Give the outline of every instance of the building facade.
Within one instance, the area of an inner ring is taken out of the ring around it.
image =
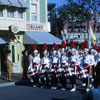
[[[29,5],[29,9],[27,9],[26,14],[27,12],[26,17],[27,18],[26,21],[27,21],[26,26],[26,30],[29,31],[45,31],[50,32],[50,23],[48,22],[47,15],[47,0],[26,0],[26,1]]]
[[[1,57],[0,62],[1,62],[0,67],[1,70],[0,71],[5,72],[6,70],[6,52],[8,49],[11,50],[11,57],[13,64],[13,72],[16,73],[20,72],[21,70],[21,62],[22,52],[21,54],[23,47],[23,36],[22,36],[24,31],[26,30],[26,10],[28,7],[28,6],[25,2],[24,0],[0,0],[0,38],[2,38],[6,43],[4,44],[3,45],[1,40],[0,51],[0,59]]]
[[[0,4],[0,37],[2,40],[2,41],[0,40],[1,43],[0,48],[0,66],[0,70],[1,72],[5,72],[6,70],[6,52],[8,49],[11,50],[11,57],[13,64],[13,73],[21,73],[22,71],[22,52],[25,48],[25,45],[27,45],[29,46],[35,43],[41,45],[46,42],[49,44],[51,44],[54,42],[56,42],[60,44],[61,41],[48,33],[49,31],[50,33],[50,23],[48,22],[47,15],[47,0],[0,0],[1,1]],[[37,34],[37,38],[36,36]]]
[[[74,40],[76,43],[80,43],[85,41],[83,40],[88,40],[90,37],[90,31],[89,33],[90,27],[91,27],[93,31],[94,31],[95,27],[95,25],[93,21],[89,21],[81,24],[74,24],[74,28],[72,31],[71,25],[67,23],[65,23],[64,28],[65,31],[66,29],[66,38],[68,41],[68,38],[70,43],[70,40]],[[94,33],[97,39],[99,44],[100,44],[100,22],[98,22],[96,32],[95,31]]]

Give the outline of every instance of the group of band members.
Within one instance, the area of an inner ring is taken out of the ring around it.
[[[67,85],[67,79],[69,79],[71,84],[72,84],[72,87],[70,91],[72,92],[76,91],[77,87],[76,84],[76,80],[77,78],[81,80],[82,84],[82,86],[86,87],[86,91],[88,92],[92,85],[93,84],[91,84],[94,79],[95,72],[94,69],[97,64],[100,60],[100,53],[96,50],[92,49],[84,48],[84,50],[79,50],[79,51],[74,48],[73,41],[72,42],[70,45],[70,48],[68,48],[66,47],[66,43],[63,41],[62,40],[61,46],[62,46],[61,50],[57,50],[57,46],[54,42],[53,46],[52,53],[51,55],[48,55],[48,53],[51,54],[48,52],[48,48],[46,44],[46,42],[43,46],[43,50],[44,50],[42,59],[38,54],[40,54],[39,53],[36,47],[36,44],[33,45],[33,49],[34,49],[33,53],[33,57],[31,57],[30,64],[28,70],[28,76],[33,83],[33,87],[40,85],[41,88],[43,88],[49,85],[51,85],[51,89],[56,89],[58,88],[58,84],[59,82],[61,86],[61,90],[66,90],[68,88]]]

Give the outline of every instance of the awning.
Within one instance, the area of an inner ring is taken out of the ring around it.
[[[9,4],[8,0],[0,0],[0,5],[6,5],[10,6],[10,2]]]
[[[33,31],[26,31],[23,37],[23,43],[26,44],[34,44],[34,43],[38,44],[42,44],[47,43],[45,44],[52,45],[54,43],[58,44],[59,46],[61,44],[61,40],[51,34],[47,32],[43,32]]]
[[[29,8],[29,5],[23,0],[18,0],[18,1],[21,6],[21,7],[25,8]]]
[[[1,37],[0,39],[0,44],[6,44],[6,40],[5,42]]]
[[[0,0],[0,5],[13,6],[13,7],[24,8],[29,8],[28,4],[23,0]]]
[[[17,7],[21,7],[21,6],[18,2],[18,0],[8,0],[11,6]]]

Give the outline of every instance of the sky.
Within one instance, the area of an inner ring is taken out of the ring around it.
[[[47,0],[48,3],[55,3],[57,5],[55,7],[57,8],[67,3],[67,0]]]

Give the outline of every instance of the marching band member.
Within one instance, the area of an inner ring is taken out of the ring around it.
[[[57,67],[58,69],[60,59],[59,58],[57,55],[57,48],[58,50],[56,43],[54,43],[53,46],[53,54],[51,60],[52,58],[52,68],[50,69],[51,77],[51,85],[52,85],[51,89],[57,89],[58,81],[58,79],[56,75]]]
[[[41,77],[41,88],[43,88],[43,87],[48,85],[49,84],[49,80],[47,72],[48,72],[51,67],[51,61],[49,56],[48,58],[48,54],[46,42],[43,46],[44,52],[43,53],[44,55],[41,61],[42,65],[41,71],[41,75],[44,77]]]
[[[52,86],[51,89],[57,89],[58,81],[58,80],[56,76],[56,72],[59,65],[59,57],[57,55],[57,51],[55,49],[53,52],[52,63],[52,67],[51,71],[54,71],[51,77],[51,82]]]
[[[61,90],[66,90],[66,80],[65,73],[64,73],[66,68],[68,65],[68,56],[67,58],[65,50],[66,44],[63,40],[62,42],[62,48],[61,53],[60,64],[61,68],[59,68],[60,73],[61,71],[60,78],[60,82],[62,86]]]
[[[75,56],[75,51],[74,47],[71,51],[70,62],[70,69],[73,69],[71,71],[72,75],[69,76],[70,81],[72,85],[72,89],[69,91],[73,92],[76,91],[76,79],[75,75],[77,74],[77,66],[79,62],[76,55]]]
[[[84,51],[84,55],[85,53],[83,60],[83,66],[85,70],[86,68],[87,72],[85,73],[88,73],[88,76],[84,77],[83,80],[83,84],[81,85],[86,86],[86,92],[90,91],[89,90],[90,80],[90,57],[88,53],[90,51],[86,48]]]
[[[34,52],[33,63],[33,67],[35,74],[33,76],[33,80],[34,84],[33,87],[37,87],[35,86],[39,84],[39,78],[38,73],[40,68],[41,62],[41,60],[39,56],[38,55],[38,50],[36,48],[36,44],[33,45],[34,47],[33,46],[34,50],[33,54]]]

